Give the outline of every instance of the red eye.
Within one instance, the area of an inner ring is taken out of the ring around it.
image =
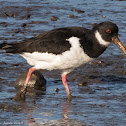
[[[109,29],[106,30],[107,33],[111,33],[111,30]]]

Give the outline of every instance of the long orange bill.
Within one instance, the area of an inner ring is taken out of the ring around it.
[[[126,56],[126,49],[125,48],[118,38],[118,36],[117,38],[116,36],[112,38],[113,43],[117,45],[122,51]]]

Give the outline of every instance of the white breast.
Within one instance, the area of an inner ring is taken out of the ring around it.
[[[91,58],[86,54],[85,54],[83,49],[81,47],[79,40],[80,39],[76,37],[72,37],[66,40],[71,44],[71,46],[70,50],[66,51],[61,54],[55,55],[57,54],[47,53],[34,52],[32,53],[25,53],[20,56],[22,56],[26,59],[29,64],[36,67],[38,69],[48,69],[46,70],[60,69],[64,71],[67,71],[72,70],[77,67],[85,63],[89,62],[94,59],[92,58]]]

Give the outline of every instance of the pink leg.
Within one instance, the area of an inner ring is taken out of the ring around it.
[[[28,72],[26,80],[25,79],[25,84],[23,90],[22,88],[22,92],[24,92],[27,86],[29,81],[32,74],[36,69],[35,67],[31,67]]]
[[[68,100],[72,100],[72,97],[67,83],[66,78],[67,75],[66,74],[62,74],[62,81],[65,87],[67,93],[68,99]]]

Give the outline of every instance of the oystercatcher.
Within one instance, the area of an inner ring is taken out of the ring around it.
[[[71,72],[74,68],[78,67],[83,64],[87,63],[93,60],[103,53],[109,45],[111,43],[112,43],[116,44],[126,55],[126,51],[124,47],[118,38],[118,28],[115,23],[109,22],[102,22],[93,27],[91,30],[81,27],[68,27],[55,29],[50,31],[44,32],[36,37],[31,38],[29,39],[25,39],[25,40],[21,42],[11,43],[4,43],[0,44],[0,49],[4,50],[8,53],[13,53],[13,54],[17,53],[19,54],[26,59],[28,63],[32,66],[34,66],[29,69],[26,80],[24,88],[23,87],[22,91],[24,93],[32,73],[36,70],[38,69],[55,70],[57,69],[62,71],[62,81],[65,87],[68,97],[69,101],[72,98],[66,79],[67,74]]]

